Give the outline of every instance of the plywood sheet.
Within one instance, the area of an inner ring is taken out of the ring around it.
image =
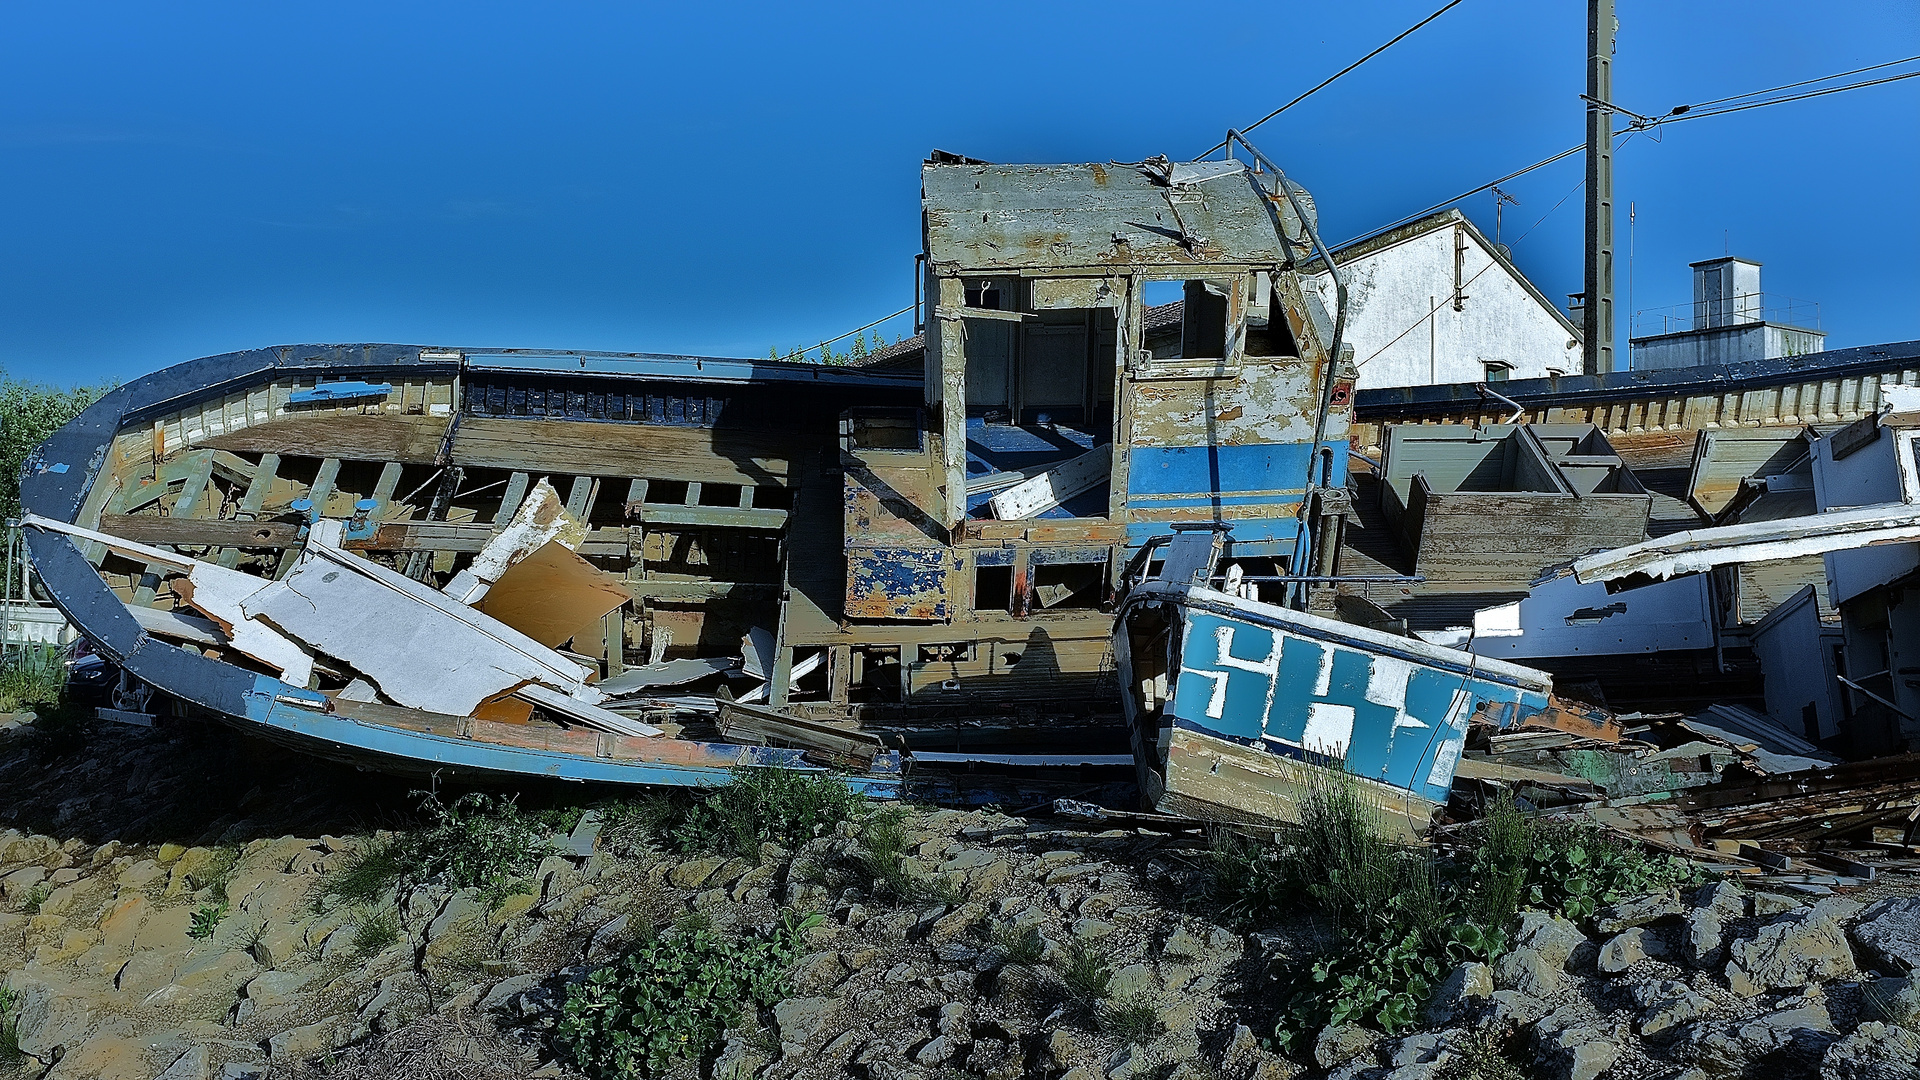
[[[558,540],[548,542],[506,569],[478,605],[481,611],[548,647],[556,647],[596,626],[603,617],[631,598],[619,579],[593,566]]]

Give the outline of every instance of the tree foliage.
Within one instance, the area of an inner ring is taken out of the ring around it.
[[[19,479],[28,456],[47,438],[108,390],[106,386],[61,388],[18,379],[0,372],[0,516],[13,517],[19,513]]]

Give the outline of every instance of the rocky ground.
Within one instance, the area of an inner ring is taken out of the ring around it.
[[[1492,965],[1461,964],[1426,1005],[1420,1029],[1392,1038],[1353,1024],[1320,1032],[1308,1063],[1266,1049],[1278,1009],[1274,987],[1326,934],[1309,919],[1272,927],[1239,925],[1205,901],[1196,839],[1144,829],[1104,829],[988,811],[912,810],[905,821],[912,864],[944,896],[928,903],[891,902],[831,871],[855,853],[851,829],[752,859],[681,855],[608,843],[591,818],[555,841],[524,892],[501,897],[426,884],[386,907],[328,902],[325,884],[387,829],[405,823],[419,783],[363,773],[248,742],[215,725],[180,724],[147,731],[104,724],[58,737],[0,730],[0,961],[20,1056],[7,1068],[46,1077],[573,1077],[551,1033],[570,986],[641,938],[692,917],[745,933],[814,912],[785,1000],[739,1022],[687,1076],[796,1078],[853,1077],[1282,1078],[1298,1076],[1409,1080],[1526,1075],[1562,1078],[1920,1077],[1920,991],[1898,977],[1920,962],[1920,899],[1894,883],[1829,897],[1732,882],[1618,903],[1584,926],[1529,913],[1513,950]],[[576,790],[528,794],[551,802],[592,797]],[[1105,977],[1104,991],[1078,988],[1090,966]]]

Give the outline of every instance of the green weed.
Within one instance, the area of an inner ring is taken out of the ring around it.
[[[51,895],[54,887],[48,882],[41,882],[31,889],[24,900],[23,909],[28,915],[36,915],[40,913],[42,906]]]
[[[748,1007],[771,1007],[790,993],[787,974],[800,951],[803,932],[820,921],[817,916],[801,921],[789,921],[767,933],[734,939],[709,926],[676,927],[638,946],[568,990],[554,1037],[573,1063],[594,1080],[658,1075],[683,1060],[703,1058]]]
[[[863,819],[868,805],[836,775],[765,767],[738,767],[726,786],[657,794],[608,808],[609,829],[618,839],[645,835],[682,854],[711,853],[757,858],[765,841],[790,849],[835,830],[841,823]]]
[[[908,862],[907,851],[911,844],[905,825],[905,812],[896,807],[871,814],[862,825],[858,840],[859,849],[854,859],[858,873],[869,882],[877,895],[884,895],[902,903],[955,903],[961,899],[958,891],[947,878],[928,876],[915,871]]]
[[[366,913],[357,920],[350,943],[353,954],[363,960],[370,959],[382,953],[399,941],[401,935],[397,912],[384,909]]]
[[[418,883],[441,878],[455,888],[478,888],[495,909],[507,897],[527,889],[527,876],[552,849],[549,828],[535,815],[522,811],[512,799],[471,792],[445,804],[433,793],[421,793],[421,809],[428,822],[424,827],[372,843],[333,872],[315,895],[315,908],[323,907],[329,899],[362,906],[386,899],[401,883]]]
[[[220,924],[227,916],[229,909],[229,902],[223,899],[216,902],[201,905],[193,913],[187,935],[194,940],[205,940],[211,938]]]
[[[208,891],[214,900],[223,902],[228,899],[227,889],[240,859],[240,850],[233,846],[223,846],[214,851],[208,866],[205,870],[193,876],[196,883],[204,881],[200,886]]]
[[[23,1057],[19,1043],[19,1018],[16,1012],[19,1003],[16,993],[0,983],[0,1064],[11,1064],[19,1062]]]

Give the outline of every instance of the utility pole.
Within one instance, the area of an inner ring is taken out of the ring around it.
[[[1591,375],[1612,371],[1614,364],[1614,308],[1611,68],[1616,33],[1615,0],[1588,0],[1588,56],[1586,76],[1586,124],[1585,303],[1583,315],[1583,373]]]

